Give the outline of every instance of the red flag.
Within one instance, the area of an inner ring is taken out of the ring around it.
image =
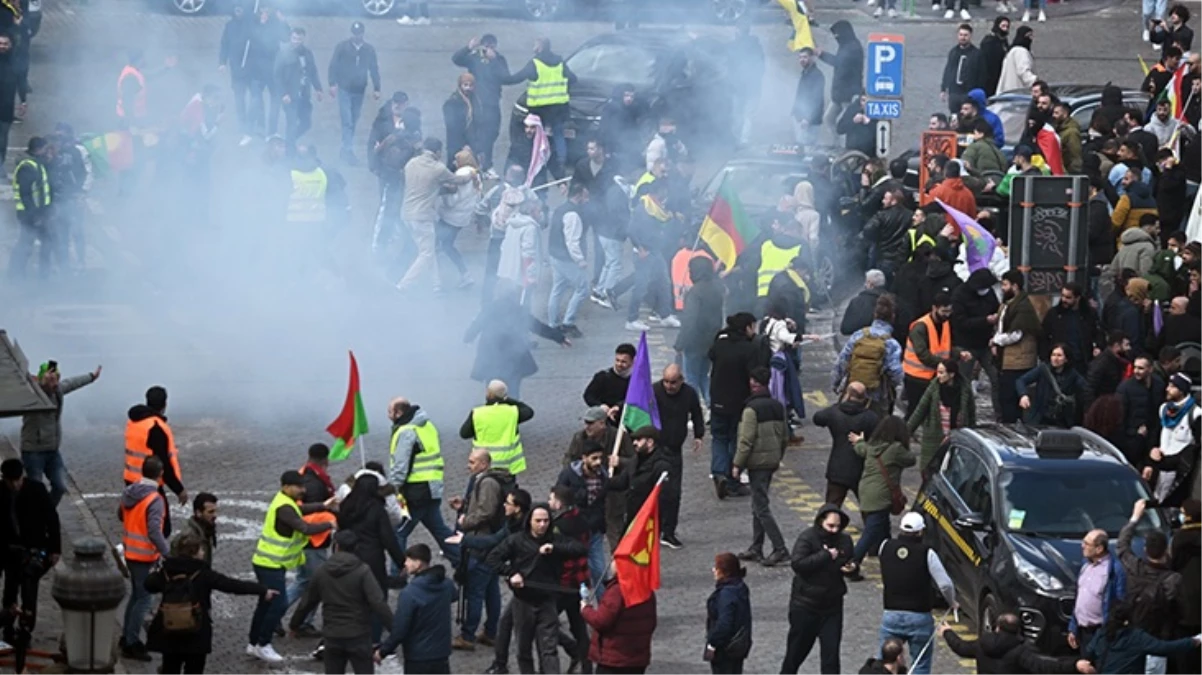
[[[356,359],[350,351],[350,372],[347,396],[341,413],[327,428],[328,433],[336,438],[335,446],[331,450],[329,458],[332,461],[341,461],[349,455],[358,437],[368,433],[367,419],[360,392],[359,374]]]
[[[1046,164],[1053,175],[1058,176],[1064,175],[1064,170],[1061,149],[1060,139],[1050,124],[1045,124],[1037,133],[1035,139],[1040,151],[1044,158]]]
[[[659,498],[662,487],[662,482],[655,486],[635,517],[614,553],[614,563],[625,606],[630,607],[646,602],[660,585],[660,545]]]

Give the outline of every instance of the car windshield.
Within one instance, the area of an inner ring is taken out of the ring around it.
[[[1133,503],[1140,499],[1148,499],[1149,495],[1142,481],[1128,466],[1116,465],[1090,467],[1090,471],[1046,471],[1014,470],[1002,473],[999,482],[1003,499],[1003,524],[1008,530],[1021,533],[1068,538],[1082,537],[1091,529],[1103,529],[1114,537],[1129,519]],[[1160,518],[1154,509],[1149,509],[1144,522],[1155,528],[1163,527]]]
[[[1009,145],[1014,145],[1022,136],[1025,129],[1026,121],[1029,105],[1029,99],[1023,100],[1011,100],[999,101],[989,104],[988,109],[998,115],[1002,123],[1006,139]]]
[[[728,180],[738,197],[741,204],[747,209],[755,211],[775,210],[782,197],[792,193],[795,184],[806,177],[805,171],[799,166],[791,166],[783,164],[761,164],[757,165],[728,165],[711,180],[703,194],[706,199],[712,199],[717,193],[724,179]]]
[[[651,88],[654,84],[655,55],[650,51],[637,46],[625,44],[597,44],[582,49],[567,59],[567,67],[580,79],[592,83],[597,82],[610,87],[628,83],[639,89]]]

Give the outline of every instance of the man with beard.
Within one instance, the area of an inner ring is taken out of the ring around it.
[[[32,482],[41,483],[46,477],[50,480],[50,503],[56,508],[67,490],[67,474],[60,450],[62,435],[61,419],[65,395],[96,381],[101,373],[101,366],[91,373],[62,379],[57,362],[52,360],[41,365],[36,376],[30,376],[56,406],[53,411],[30,413],[23,416],[20,438],[20,449],[25,474]]]
[[[1042,334],[1042,327],[1037,313],[1028,295],[1023,289],[1024,277],[1021,271],[1013,270],[1003,275],[1001,284],[1003,300],[997,325],[998,329],[991,341],[994,354],[999,358],[1000,365],[998,402],[1001,408],[997,411],[1002,424],[1018,422],[1021,414],[1015,382],[1025,373],[1035,366],[1038,361],[1038,344]]]
[[[177,555],[176,549],[179,542],[188,536],[194,537],[202,543],[203,559],[206,565],[212,567],[213,557],[213,551],[217,544],[216,530],[217,508],[218,497],[210,493],[201,492],[194,498],[192,503],[193,513],[191,517],[182,524],[181,529],[172,542],[172,555]]]
[[[1009,48],[1008,37],[1011,22],[1008,16],[1001,15],[995,18],[990,33],[981,40],[980,48],[982,67],[984,71],[984,89],[990,95],[996,94],[1003,61]]]
[[[1098,320],[1088,302],[1083,302],[1084,289],[1076,282],[1068,282],[1060,291],[1060,301],[1049,310],[1042,321],[1042,345],[1039,350],[1040,355],[1048,353],[1052,344],[1062,344],[1067,347],[1070,365],[1083,374],[1093,357],[1093,350],[1098,338],[1097,331]]]
[[[973,30],[971,24],[963,23],[958,26],[957,37],[957,44],[949,51],[943,71],[940,90],[941,99],[947,103],[949,112],[955,113],[959,111],[961,104],[969,91],[985,86],[984,69],[980,51],[971,43]]]
[[[804,46],[798,53],[798,62],[801,68],[792,109],[796,142],[806,147],[813,144],[819,139],[824,110],[825,75],[815,66],[813,49]]]
[[[596,372],[583,393],[584,402],[590,406],[599,406],[603,408],[611,425],[616,427],[626,395],[631,371],[637,351],[634,345],[627,343],[621,343],[616,348],[612,368]]]
[[[506,58],[499,53],[496,35],[487,34],[470,39],[468,45],[456,51],[452,58],[454,64],[466,69],[475,78],[477,98],[481,109],[473,111],[481,148],[478,153],[482,171],[491,172],[494,166],[493,152],[501,127],[500,101],[503,81],[509,76],[509,68]]]
[[[913,212],[906,207],[904,192],[900,190],[894,190],[885,193],[881,200],[882,208],[870,219],[859,235],[875,249],[874,262],[886,279],[891,279],[906,261],[910,251],[907,234],[913,218]],[[854,331],[863,325],[853,327]]]
[[[1123,332],[1115,330],[1107,333],[1105,347],[1098,356],[1090,362],[1086,375],[1086,386],[1082,403],[1083,410],[1087,410],[1097,398],[1114,393],[1126,374],[1131,365],[1125,356],[1130,347],[1130,341]]]
[[[1061,153],[1065,171],[1071,174],[1081,174],[1084,165],[1083,156],[1083,147],[1079,123],[1072,116],[1070,107],[1065,102],[1058,102],[1053,106],[1052,113],[1053,126],[1060,141]]]
[[[1123,416],[1121,427],[1122,441],[1120,448],[1132,466],[1142,466],[1146,463],[1152,439],[1159,438],[1160,432],[1159,410],[1165,396],[1165,382],[1153,373],[1151,358],[1141,355],[1132,362],[1132,376],[1119,384],[1115,392],[1122,404]]]
[[[789,633],[786,641],[787,649],[781,668],[782,673],[796,673],[809,654],[816,640],[820,642],[821,673],[841,673],[839,656],[843,621],[843,599],[847,591],[841,568],[851,560],[853,552],[852,539],[844,532],[850,518],[834,504],[827,504],[820,509],[812,525],[798,536],[791,554],[793,577],[789,605]]]
[[[747,496],[751,492],[730,475],[736,448],[737,429],[745,402],[750,395],[750,373],[753,368],[767,365],[769,356],[767,349],[753,339],[756,334],[756,320],[753,314],[741,312],[727,317],[725,328],[717,334],[708,354],[712,365],[710,393],[711,411],[711,477],[714,483],[717,497],[721,500],[729,496]]]
[[[1159,409],[1160,432],[1158,445],[1149,452],[1149,462],[1142,471],[1143,478],[1154,485],[1153,495],[1162,507],[1179,507],[1191,496],[1199,463],[1199,442],[1202,436],[1202,413],[1192,395],[1193,381],[1184,373],[1176,373],[1170,377],[1168,385],[1165,390],[1165,402]]]
[[[916,406],[933,378],[940,362],[952,357],[953,345],[952,337],[953,329],[950,321],[953,311],[950,295],[939,292],[934,298],[929,312],[913,323],[906,343],[903,356],[904,390],[909,411]],[[972,354],[967,351],[960,351],[961,360],[969,360]]]
[[[999,317],[1000,303],[993,286],[998,281],[990,269],[984,268],[971,273],[967,281],[952,292],[952,325],[959,344],[973,354],[977,373],[983,369],[990,383],[994,409],[999,410],[999,375],[990,350],[990,342],[995,332]]]

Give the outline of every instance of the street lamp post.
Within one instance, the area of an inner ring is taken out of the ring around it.
[[[74,555],[72,561],[56,570],[52,588],[52,596],[62,609],[68,672],[83,673],[112,673],[115,665],[114,641],[116,629],[116,612],[126,594],[126,584],[123,576],[105,558],[109,546],[102,540],[95,538],[84,538],[73,542]]]

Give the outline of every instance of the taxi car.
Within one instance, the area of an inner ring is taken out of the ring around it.
[[[914,506],[927,522],[925,540],[938,554],[954,584],[962,614],[975,624],[978,633],[992,631],[997,616],[1006,609],[1018,613],[1024,636],[1047,654],[1067,651],[1065,633],[1074,608],[1076,581],[1083,559],[1080,540],[1092,529],[1103,529],[1110,535],[1112,549],[1122,526],[1128,522],[1133,502],[1150,496],[1140,476],[1117,449],[1095,433],[1079,427],[1070,430],[986,425],[978,428],[954,429],[933,459]],[[1137,527],[1133,550],[1142,551],[1143,535],[1154,529],[1168,533],[1168,525],[1156,509],[1149,509]]]

